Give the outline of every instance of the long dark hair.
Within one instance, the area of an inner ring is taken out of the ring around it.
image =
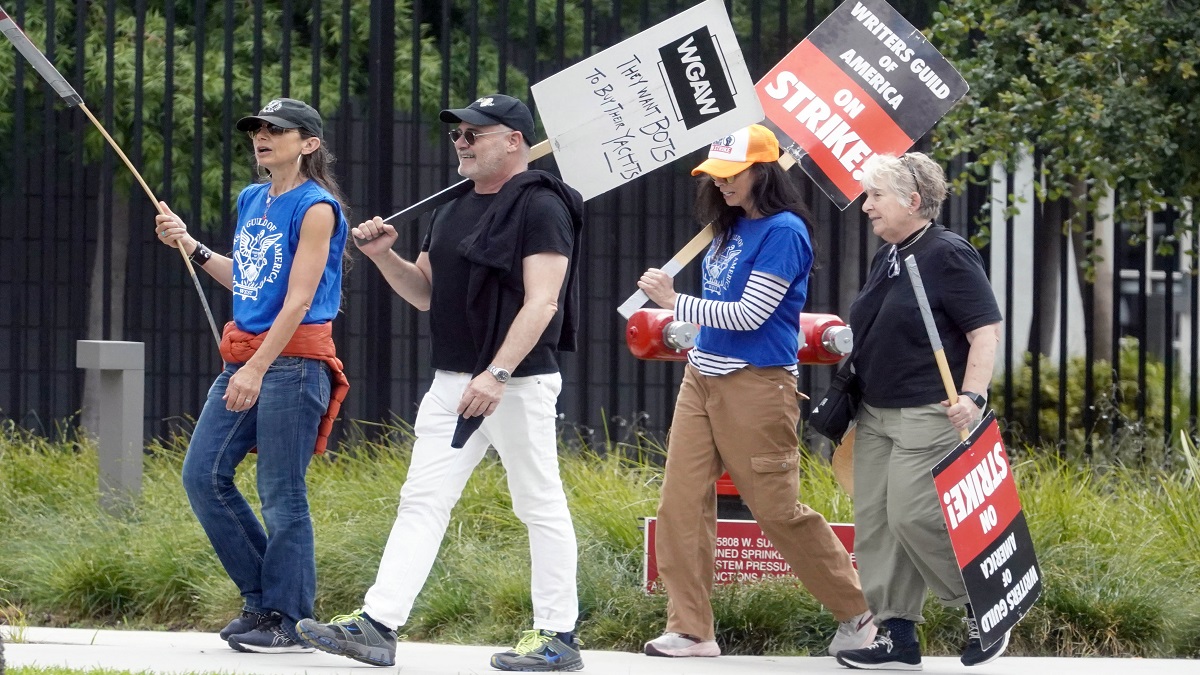
[[[328,192],[338,201],[345,219],[350,223],[350,210],[332,167],[337,159],[322,140],[317,150],[307,155],[302,155],[300,169],[301,173],[314,181]],[[343,273],[348,273],[353,265],[352,247],[348,241],[343,250],[342,259]],[[302,139],[314,137],[316,135],[306,129],[299,129]],[[346,237],[350,237],[348,228]]]
[[[313,180],[324,189],[330,193],[339,204],[348,222],[350,218],[350,209],[332,168],[336,162],[336,158],[322,139],[322,143],[315,152],[305,155],[301,155],[300,166],[300,172],[303,176]],[[271,176],[270,171],[255,163],[255,168],[260,182],[269,182]],[[296,128],[302,139],[314,138],[315,134],[303,128]]]
[[[315,182],[332,195],[339,204],[346,221],[350,222],[350,209],[332,168],[337,159],[322,140],[320,146],[312,153],[301,156],[300,173]],[[351,254],[351,248],[348,244],[343,251],[342,260],[343,272],[348,272],[353,265],[353,258]],[[270,172],[256,164],[260,181],[270,181]],[[297,128],[302,139],[313,138],[315,134],[303,128]]]
[[[343,213],[349,222],[350,216],[349,207],[342,191],[337,181],[333,168],[336,158],[322,139],[321,145],[312,153],[302,156],[300,170],[304,175],[312,179],[333,196],[339,203]],[[299,129],[302,139],[316,137],[313,133],[305,129]]]
[[[750,171],[754,181],[751,191],[751,198],[756,208],[764,217],[774,215],[784,211],[790,211],[802,219],[811,234],[812,217],[805,203],[799,187],[777,162],[760,162],[751,165],[746,171]],[[717,250],[723,247],[727,236],[739,217],[746,214],[743,208],[728,205],[710,176],[702,174],[697,185],[697,194],[694,211],[697,221],[702,224],[712,223]]]

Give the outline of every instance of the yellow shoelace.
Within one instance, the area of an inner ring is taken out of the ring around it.
[[[524,631],[521,638],[514,649],[517,654],[523,655],[531,653],[536,651],[552,639],[548,636],[544,635],[537,629]]]

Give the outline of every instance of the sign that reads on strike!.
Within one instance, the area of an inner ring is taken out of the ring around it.
[[[994,414],[989,413],[968,439],[938,463],[932,473],[956,558],[962,573],[970,601],[978,619],[982,643],[986,648],[998,640],[1024,616],[1040,596],[1042,588],[1041,576],[1027,524],[1022,512],[1015,484]]]
[[[861,166],[872,154],[903,154],[923,135],[969,90],[965,81],[949,62],[906,20],[883,0],[847,0],[756,85],[767,118],[794,142],[787,150],[839,208],[844,210],[860,193]]]
[[[761,121],[764,114],[722,0],[708,0],[533,85],[531,90],[564,180],[580,192],[585,200],[619,186],[742,127]]]

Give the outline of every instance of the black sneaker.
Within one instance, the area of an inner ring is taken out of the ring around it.
[[[269,614],[265,613],[255,612],[245,609],[243,609],[240,615],[232,620],[220,631],[219,636],[221,639],[227,641],[232,636],[248,632],[256,628],[261,623],[269,618]]]
[[[260,653],[307,653],[315,651],[313,647],[299,643],[290,636],[282,626],[282,617],[277,613],[272,613],[269,617],[252,630],[244,633],[231,636],[228,641],[229,645],[237,651]]]
[[[968,640],[960,659],[961,663],[966,666],[973,666],[987,664],[999,658],[1007,648],[1010,638],[1010,631],[1006,632],[1001,639],[985,650],[982,646],[977,620],[973,617],[967,616],[962,619],[967,623],[968,631]]]
[[[919,644],[917,643],[896,647],[889,636],[881,634],[876,636],[874,642],[867,648],[841,651],[836,658],[838,663],[849,668],[875,670],[901,670],[918,671],[923,669],[920,652]]]

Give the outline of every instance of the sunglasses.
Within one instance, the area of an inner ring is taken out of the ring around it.
[[[278,136],[293,130],[288,128],[281,127],[273,124],[265,122],[254,128],[247,131],[247,134],[252,137],[254,136],[265,127],[268,133],[273,136]]]
[[[464,130],[458,129],[452,129],[448,134],[453,143],[457,143],[460,138],[464,138],[468,146],[473,146],[478,137],[492,134],[507,133],[512,133],[512,130],[502,130],[490,132],[478,132],[471,129]]]
[[[888,267],[887,276],[889,278],[894,278],[899,276],[901,270],[899,263],[897,246],[893,244],[887,258]]]

